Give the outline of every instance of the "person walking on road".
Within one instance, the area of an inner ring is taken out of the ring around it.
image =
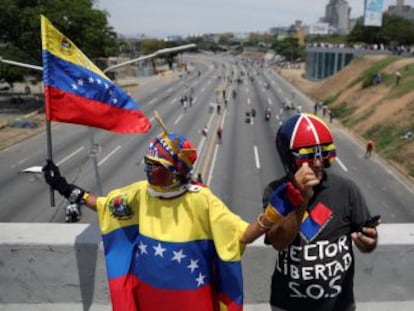
[[[271,244],[278,252],[274,272],[272,277],[270,302],[272,311],[294,311],[301,310],[324,311],[355,311],[355,302],[353,290],[354,264],[353,242],[362,253],[372,252],[376,247],[379,236],[375,227],[379,223],[379,219],[370,227],[364,227],[365,221],[370,218],[370,213],[364,198],[356,184],[348,178],[329,172],[329,168],[336,157],[336,149],[331,131],[321,119],[311,114],[302,113],[291,116],[279,128],[276,135],[276,148],[286,172],[285,177],[273,181],[265,188],[263,196],[263,208],[277,207],[273,210],[285,210],[288,215],[280,221],[280,225],[267,232],[264,243]]]
[[[375,143],[374,140],[370,139],[369,139],[366,144],[366,147],[365,158],[367,158],[367,159],[371,157],[372,153],[373,152],[375,147]]]
[[[395,85],[398,86],[400,82],[401,78],[401,73],[398,71],[396,71],[395,74]]]
[[[147,153],[144,158],[146,179],[109,192],[105,197],[99,197],[73,184],[69,184],[61,174],[59,169],[50,159],[42,169],[47,184],[71,202],[85,205],[97,212],[106,260],[106,264],[113,311],[191,311],[242,310],[243,296],[241,258],[245,245],[252,242],[276,224],[261,212],[257,219],[249,224],[228,209],[220,199],[213,194],[209,188],[192,182],[191,172],[197,158],[197,153],[192,143],[184,137],[167,131],[161,120],[158,120],[164,129],[162,133],[150,142]]]
[[[218,127],[217,132],[217,134],[218,144],[222,144],[222,133],[223,131],[222,127]]]

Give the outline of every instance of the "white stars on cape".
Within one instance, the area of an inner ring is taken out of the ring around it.
[[[172,259],[170,260],[174,261],[178,261],[176,262],[181,263],[181,260],[186,257],[187,257],[184,253],[183,255],[183,251],[182,248],[179,252],[173,251],[174,255]]]
[[[147,245],[146,245],[142,243],[144,242],[140,241],[140,245],[138,246],[140,250],[141,254],[147,254]]]
[[[164,257],[163,253],[166,251],[166,248],[163,248],[159,242],[158,245],[152,248],[156,251],[155,252],[154,256],[159,256]]]
[[[159,258],[157,260],[165,260],[169,260],[177,265],[181,266],[185,269],[186,267],[191,278],[195,283],[197,287],[202,286],[209,282],[206,274],[200,266],[200,260],[198,259],[189,257],[184,248],[176,250],[166,247],[166,245],[158,241],[153,241],[158,244],[142,241],[138,241],[137,250],[137,254],[142,260],[146,260],[143,258],[148,258],[148,260],[155,260],[155,258]],[[153,249],[153,251],[149,250]]]
[[[187,266],[187,269],[188,267],[191,271],[191,273],[193,273],[195,269],[199,268],[198,263],[199,260],[198,259],[196,260],[191,259],[190,261],[190,265]]]
[[[207,277],[201,273],[200,272],[197,278],[196,277],[197,284],[200,288],[201,285],[204,285],[205,281],[203,280]]]

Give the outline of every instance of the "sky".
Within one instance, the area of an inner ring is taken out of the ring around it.
[[[186,36],[192,34],[233,32],[267,32],[271,27],[288,26],[292,24],[297,20],[301,20],[308,25],[315,23],[325,14],[325,7],[330,0],[96,0],[96,7],[108,11],[110,15],[109,23],[118,34],[135,37],[143,34],[147,37],[156,37],[160,38],[170,35],[179,35]],[[364,0],[346,0],[351,8],[351,18],[359,17],[363,14]],[[390,5],[395,5],[397,0],[383,0],[384,10]],[[405,4],[414,6],[414,0],[405,0]]]

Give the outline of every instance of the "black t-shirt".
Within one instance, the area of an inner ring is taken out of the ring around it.
[[[272,279],[271,294],[271,305],[288,310],[337,311],[354,310],[355,306],[353,290],[354,264],[351,235],[369,216],[369,211],[362,195],[354,182],[338,175],[326,174],[323,180],[314,190],[315,194],[309,204],[303,219],[300,230],[293,243],[286,249],[278,253],[276,264]],[[267,206],[271,194],[281,183],[287,181],[286,177],[272,182],[266,187],[263,197],[263,208]]]

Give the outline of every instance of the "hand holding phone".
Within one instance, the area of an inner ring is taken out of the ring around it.
[[[362,229],[365,227],[374,228],[379,225],[379,221],[381,217],[381,215],[375,215],[366,220],[360,227],[358,231],[362,232]]]

